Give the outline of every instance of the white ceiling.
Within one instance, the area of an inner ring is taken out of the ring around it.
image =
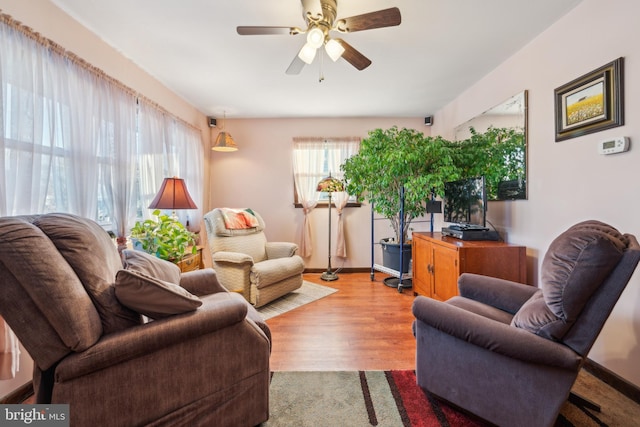
[[[342,59],[335,63],[325,56],[321,70],[319,56],[298,75],[286,75],[285,71],[305,41],[305,35],[240,36],[235,32],[238,25],[291,26],[305,27],[299,0],[51,0],[58,6],[206,115],[233,118],[326,117],[419,117],[431,115],[530,41],[578,4],[582,0],[338,0],[338,19],[397,6],[403,15],[400,26],[346,34],[341,37],[371,60],[373,64],[361,72]],[[325,80],[319,82],[321,72]]]

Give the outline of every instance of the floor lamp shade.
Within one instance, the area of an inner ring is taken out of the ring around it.
[[[150,209],[197,209],[197,207],[190,195],[185,184],[184,179],[175,177],[171,178],[165,178],[156,196],[149,206]]]

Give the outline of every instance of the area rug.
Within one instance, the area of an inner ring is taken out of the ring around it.
[[[276,372],[272,375],[270,390],[270,419],[260,426],[266,427],[295,426],[328,426],[433,427],[484,427],[490,425],[471,415],[465,414],[430,395],[417,386],[415,372],[408,370],[397,371],[351,371],[329,372]],[[607,426],[587,411],[570,404],[566,404],[555,426]]]
[[[266,305],[257,309],[265,321],[266,320],[294,309],[327,296],[338,291],[336,289],[306,281],[303,281],[302,287],[282,297],[277,299]]]

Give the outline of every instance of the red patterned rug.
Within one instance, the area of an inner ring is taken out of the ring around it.
[[[272,377],[270,389],[270,419],[262,425],[266,427],[283,426],[336,426],[447,427],[483,427],[491,425],[475,416],[462,412],[429,394],[416,385],[415,371],[407,370],[399,371],[351,371],[329,372],[275,372]],[[607,426],[588,411],[567,403],[557,421],[555,426]]]

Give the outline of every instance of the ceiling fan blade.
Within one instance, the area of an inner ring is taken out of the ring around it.
[[[338,42],[343,46],[345,50],[341,57],[352,65],[359,70],[363,70],[371,65],[371,61],[361,53],[345,41],[341,39],[334,39]]]
[[[353,32],[385,27],[398,26],[401,22],[401,15],[399,10],[396,6],[392,8],[386,9],[346,18],[338,20],[336,24],[336,30],[343,32]]]
[[[265,26],[237,26],[237,33],[240,35],[283,35],[298,34],[300,31],[300,29],[293,27],[287,27]]]
[[[286,71],[286,74],[291,75],[296,75],[300,73],[306,64],[305,63],[305,62],[298,57],[298,53],[296,55]]]

